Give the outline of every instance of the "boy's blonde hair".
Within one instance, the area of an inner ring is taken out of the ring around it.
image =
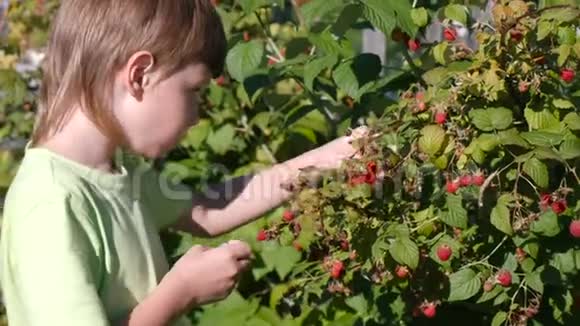
[[[140,50],[150,51],[154,56],[157,67],[162,66],[165,77],[191,63],[202,63],[207,65],[214,77],[221,73],[227,48],[227,43],[220,18],[209,0],[61,0],[60,7],[54,19],[44,64],[38,115],[32,139],[33,145],[43,141],[62,126],[70,115],[72,106],[81,105],[86,114],[105,135],[118,142],[124,142],[125,138],[119,123],[111,113],[112,81],[115,73],[125,64],[132,54]]]

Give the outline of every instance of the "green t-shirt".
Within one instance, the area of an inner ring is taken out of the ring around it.
[[[163,250],[158,231],[176,221],[179,213],[190,205],[191,193],[184,187],[168,187],[167,181],[142,161],[132,159],[121,164],[119,174],[111,174],[85,166],[41,148],[27,148],[20,168],[7,194],[2,222],[0,280],[10,326],[58,325],[63,326],[94,325],[112,325],[125,316],[154,289],[168,270],[168,263]],[[184,317],[176,325],[190,325]]]

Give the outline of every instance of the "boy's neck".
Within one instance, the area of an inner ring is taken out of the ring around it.
[[[113,163],[115,152],[117,146],[96,127],[87,117],[82,111],[77,109],[71,116],[71,118],[59,132],[41,145],[54,152],[67,158],[89,167],[107,172],[114,172]]]

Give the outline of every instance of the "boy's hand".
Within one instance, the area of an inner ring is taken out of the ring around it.
[[[199,246],[195,246],[179,259],[164,279],[161,285],[171,287],[174,294],[182,299],[177,310],[186,311],[195,305],[201,305],[214,302],[224,298],[231,293],[236,284],[241,273],[245,271],[250,264],[252,253],[250,248],[246,243],[239,241],[231,241],[216,248],[210,248]]]
[[[356,139],[366,136],[368,133],[368,129],[363,126],[353,130],[349,136],[344,136],[336,139],[322,146],[305,153],[303,158],[308,162],[309,166],[325,169],[329,169],[338,168],[343,160],[354,157],[356,153],[356,150],[352,143]]]

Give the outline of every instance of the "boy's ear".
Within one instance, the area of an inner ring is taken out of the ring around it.
[[[150,74],[153,69],[154,63],[155,63],[153,55],[147,51],[139,51],[131,56],[127,63],[125,81],[126,79],[126,86],[132,96],[139,98],[141,97],[144,89],[150,82]]]

